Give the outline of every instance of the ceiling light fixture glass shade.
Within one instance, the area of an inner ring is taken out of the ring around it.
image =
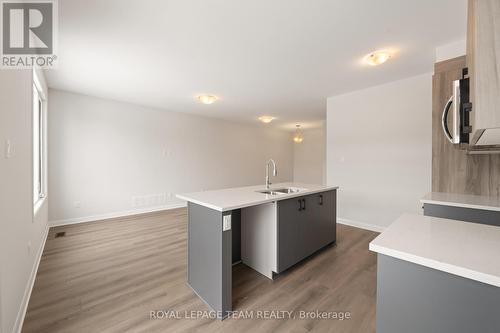
[[[296,125],[296,128],[295,133],[293,137],[293,141],[296,143],[301,143],[303,141],[304,137],[303,138],[302,132],[300,128],[300,125]]]
[[[205,95],[200,95],[197,97],[200,102],[207,105],[212,104],[219,99],[217,97],[213,95],[203,94]]]
[[[258,118],[260,121],[267,124],[272,122],[275,118],[271,116],[262,116]]]
[[[381,51],[376,51],[370,54],[365,57],[365,62],[370,65],[372,66],[376,66],[384,63],[389,59],[391,58],[392,54],[388,51],[383,50]]]

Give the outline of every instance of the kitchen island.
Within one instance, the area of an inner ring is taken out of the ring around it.
[[[225,318],[232,309],[232,264],[242,262],[270,279],[324,247],[336,242],[336,192],[339,187],[308,184],[283,183],[275,184],[268,189],[264,185],[180,194],[176,197],[188,202],[188,272],[187,283],[193,290],[217,315],[221,319]]]

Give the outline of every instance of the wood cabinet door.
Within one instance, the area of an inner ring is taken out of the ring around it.
[[[467,66],[468,64],[471,83],[471,100],[473,107],[472,117],[471,118],[474,131],[472,138],[472,144],[482,133],[483,129],[500,128],[500,70],[500,37],[499,33],[500,29],[500,1],[496,0],[469,0],[468,13],[467,52]]]

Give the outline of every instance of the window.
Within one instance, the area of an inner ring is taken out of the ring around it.
[[[45,117],[45,105],[42,91],[35,77],[33,85],[33,201],[35,205],[45,197],[45,182],[46,178],[45,157],[45,124],[46,126]]]

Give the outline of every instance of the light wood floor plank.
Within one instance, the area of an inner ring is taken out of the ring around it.
[[[22,332],[220,332],[375,332],[376,256],[368,251],[368,243],[378,234],[338,224],[337,245],[328,247],[285,272],[272,281],[242,264],[233,267],[233,308],[238,311],[279,310],[293,311],[297,315],[299,311],[351,311],[352,319],[343,321],[335,320],[297,319],[284,320],[236,319],[232,318],[222,321],[210,319],[150,319],[150,311],[159,310],[187,311],[208,310],[207,306],[198,298],[186,284],[187,242],[187,209],[177,209],[169,211],[88,223],[51,228],[42,257]],[[55,233],[65,231],[65,237],[55,238]]]

